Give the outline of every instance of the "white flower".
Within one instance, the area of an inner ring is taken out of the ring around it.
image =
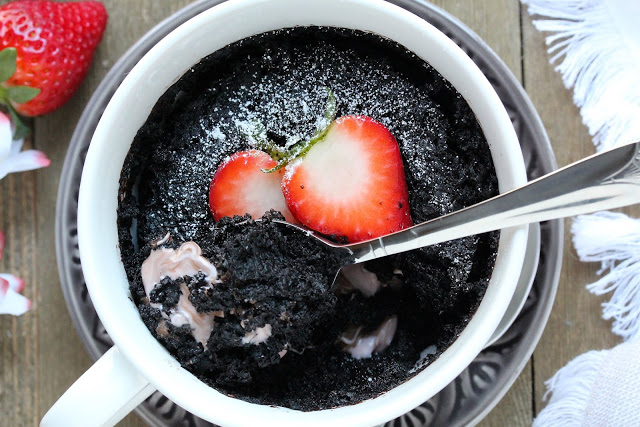
[[[42,151],[30,150],[20,151],[23,145],[24,140],[13,140],[13,134],[9,118],[4,114],[0,112],[0,180],[10,173],[31,170],[43,167],[49,166],[50,161]]]
[[[9,274],[0,273],[0,314],[4,314],[21,315],[30,309],[31,305],[31,301],[19,293],[24,289],[24,280],[16,276]],[[0,230],[0,258],[2,257],[2,253],[4,246],[4,235]]]
[[[0,180],[10,173],[30,170],[39,168],[49,166],[50,161],[42,152],[35,150],[27,150],[20,152],[23,145],[23,140],[13,140],[13,133],[10,119],[4,114],[0,112]],[[30,309],[31,305],[31,301],[19,293],[24,289],[24,280],[11,274],[0,273],[0,314],[4,314],[21,315]],[[4,248],[4,235],[0,230],[0,259]]]

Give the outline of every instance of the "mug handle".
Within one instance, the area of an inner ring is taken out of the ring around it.
[[[40,423],[40,427],[75,426],[113,426],[155,391],[155,387],[134,368],[119,351],[114,345],[74,383],[57,401],[44,416]]]

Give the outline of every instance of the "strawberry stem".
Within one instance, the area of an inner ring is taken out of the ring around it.
[[[325,137],[335,118],[337,109],[337,101],[334,93],[330,88],[326,87],[328,96],[325,105],[324,116],[317,121],[316,130],[309,140],[302,140],[292,145],[285,151],[280,152],[284,154],[279,160],[272,156],[277,161],[277,165],[270,169],[262,171],[266,173],[271,173],[279,170],[284,167],[296,158],[303,156],[319,141]]]
[[[286,151],[280,147],[273,141],[268,138],[266,129],[262,123],[257,119],[253,119],[247,124],[238,124],[238,129],[243,135],[250,145],[270,155],[275,161],[279,161],[286,156]]]
[[[0,86],[0,104],[5,106],[8,111],[15,126],[15,131],[13,137],[14,140],[18,140],[24,138],[30,133],[30,129],[23,123],[19,115],[12,104],[12,100],[8,91],[4,86]]]

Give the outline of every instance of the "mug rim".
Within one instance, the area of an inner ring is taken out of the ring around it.
[[[449,383],[476,357],[495,329],[510,300],[524,256],[526,241],[526,226],[502,230],[495,265],[504,277],[497,285],[494,281],[495,268],[485,295],[478,309],[457,340],[431,365],[413,377],[378,397],[340,408],[306,412],[254,404],[230,397],[203,383],[183,368],[146,329],[133,303],[120,295],[117,300],[113,298],[113,288],[105,286],[104,269],[100,265],[105,258],[98,248],[113,244],[113,240],[106,238],[96,246],[93,236],[95,211],[100,207],[108,207],[109,203],[96,203],[97,196],[93,193],[102,176],[99,171],[113,138],[109,134],[120,127],[118,119],[127,108],[128,98],[137,84],[146,79],[149,86],[163,79],[154,72],[166,69],[156,65],[165,51],[178,48],[206,25],[226,19],[236,22],[243,16],[255,16],[257,8],[285,8],[289,13],[296,0],[229,0],[198,15],[174,30],[148,52],[127,76],[110,101],[96,130],[87,154],[80,187],[78,218],[78,234],[83,270],[91,297],[104,326],[118,348],[137,369],[156,387],[174,402],[200,417],[226,425],[247,422],[244,418],[250,412],[253,420],[270,415],[281,414],[276,422],[316,422],[321,424],[336,418],[351,425],[383,422],[410,410],[419,405]],[[395,40],[408,32],[437,44],[444,59],[459,65],[463,76],[478,87],[460,91],[460,85],[453,84],[468,102],[474,112],[488,115],[496,123],[478,119],[487,136],[485,126],[496,126],[492,133],[506,141],[502,152],[510,161],[510,183],[505,189],[499,173],[506,174],[496,166],[502,192],[526,182],[524,163],[510,119],[493,88],[475,65],[453,42],[424,20],[397,6],[378,0],[341,0],[333,3],[349,10],[360,7],[369,18],[383,19],[407,25],[404,29],[393,28],[390,34],[370,31]],[[400,42],[432,65],[451,83],[450,78],[429,59]],[[325,6],[326,0],[305,1],[305,7]],[[116,248],[120,268],[119,281],[124,274],[127,295],[129,285]],[[115,169],[119,180],[122,162],[108,163]],[[223,406],[208,410],[214,397]],[[142,356],[141,350],[147,346],[153,350],[151,355]],[[446,373],[433,378],[435,374],[421,375],[439,369]],[[159,96],[146,106],[146,116]],[[330,25],[346,28],[364,29],[360,26]],[[117,206],[117,181],[116,190],[111,205]],[[478,96],[473,89],[487,98],[476,102]],[[179,73],[168,85],[174,84],[183,73]],[[184,66],[183,72],[195,64],[197,60]],[[479,107],[487,108],[488,113],[476,112]],[[487,137],[496,164],[492,141]],[[116,214],[114,207],[112,214],[114,231]],[[145,364],[144,356],[150,358],[152,364]],[[242,37],[247,37],[264,31],[257,31]],[[273,29],[288,27],[281,24]],[[417,386],[422,381],[429,384]],[[157,371],[164,366],[165,372]],[[468,97],[474,99],[475,107]]]

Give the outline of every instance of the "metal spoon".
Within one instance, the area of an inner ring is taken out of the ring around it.
[[[338,244],[310,231],[304,227],[282,222],[288,226],[301,230],[332,248],[349,251],[354,257],[354,264],[439,243],[503,228],[616,208],[633,204],[640,203],[640,142],[635,142],[591,156],[532,181],[525,185],[477,204],[432,220],[427,221],[397,232],[366,241],[349,244]]]

